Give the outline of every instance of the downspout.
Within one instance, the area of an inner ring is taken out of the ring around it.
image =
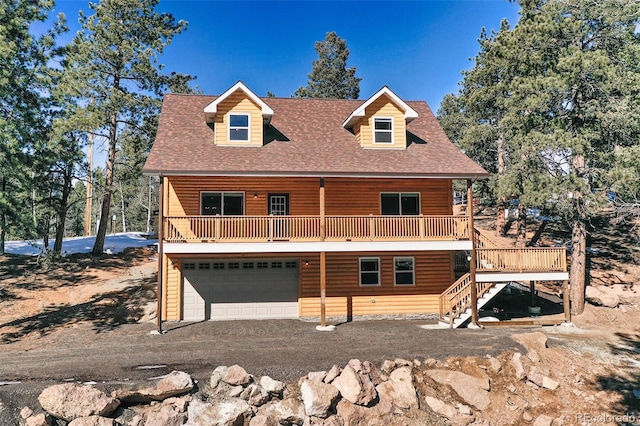
[[[159,189],[159,197],[158,220],[158,271],[157,294],[157,330],[158,334],[163,334],[162,325],[162,301],[163,297],[162,293],[163,273],[163,265],[164,261],[163,257],[164,221],[164,177],[160,174]]]

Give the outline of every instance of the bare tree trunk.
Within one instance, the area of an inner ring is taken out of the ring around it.
[[[574,218],[572,226],[572,245],[570,275],[570,288],[571,310],[571,314],[580,314],[584,311],[585,303],[586,271],[586,231],[585,208],[582,194],[575,192],[574,197],[575,208],[577,212]]]
[[[6,227],[6,215],[3,209],[0,215],[0,255],[5,255],[5,249]],[[6,179],[3,175],[2,180],[1,189],[2,193],[6,193]]]
[[[526,236],[526,208],[521,201],[518,205],[517,229],[516,244],[516,248],[522,248],[526,246],[527,239]]]
[[[104,247],[105,238],[108,224],[109,223],[110,207],[113,191],[113,180],[115,163],[116,145],[117,140],[116,136],[117,126],[117,122],[115,112],[110,115],[109,132],[109,148],[106,168],[105,173],[105,184],[104,193],[99,221],[99,225],[95,241],[92,252],[94,256],[102,255]]]
[[[121,201],[121,206],[122,226],[122,232],[125,233],[127,232],[126,227],[125,205],[124,200],[124,196],[121,182],[120,181],[118,186],[120,191]]]
[[[506,201],[505,197],[501,197],[500,201],[498,204],[498,210],[496,218],[496,236],[503,236],[505,231],[506,220],[505,213]],[[497,169],[498,176],[498,180],[504,174],[505,170],[505,150],[504,146],[505,144],[504,135],[500,134],[497,140],[497,152],[498,170]]]
[[[58,217],[57,222],[55,239],[53,251],[59,253],[61,252],[65,229],[66,223],[66,219],[68,208],[68,201],[72,188],[73,165],[70,163],[64,171],[63,184],[61,200],[59,207],[56,212]]]

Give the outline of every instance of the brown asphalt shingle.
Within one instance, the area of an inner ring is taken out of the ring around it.
[[[352,133],[341,126],[344,121],[364,100],[332,100],[289,98],[261,98],[274,112],[266,144],[261,147],[223,147],[214,145],[214,132],[205,120],[203,109],[217,97],[213,96],[167,94],[164,99],[156,140],[143,170],[146,174],[200,174],[231,175],[235,174],[315,176],[345,175],[439,177],[475,178],[487,176],[487,172],[465,155],[449,141],[427,104],[421,101],[407,102],[420,116],[408,125],[409,137],[415,141],[405,150],[362,149]]]

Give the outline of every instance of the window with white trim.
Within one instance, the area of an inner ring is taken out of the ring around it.
[[[360,286],[380,286],[380,258],[359,258],[359,266]]]
[[[374,143],[393,144],[393,119],[391,118],[376,117],[374,120]]]
[[[415,265],[413,257],[394,257],[394,282],[396,286],[411,286],[415,285]]]
[[[244,215],[244,192],[201,192],[201,215]]]
[[[381,215],[403,215],[407,216],[412,215],[420,215],[420,193],[381,193]]]
[[[250,118],[249,114],[245,113],[237,114],[239,113],[230,113],[228,119],[229,117],[229,141],[249,141],[249,128]]]

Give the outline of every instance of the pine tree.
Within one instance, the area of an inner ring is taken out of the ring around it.
[[[349,52],[345,40],[341,38],[334,32],[328,32],[324,41],[315,42],[315,49],[318,55],[318,59],[314,60],[312,66],[312,71],[308,76],[307,86],[298,88],[292,97],[315,98],[348,99],[357,99],[359,95],[359,84],[362,79],[355,76],[356,67],[347,68],[346,64],[349,56]]]
[[[50,72],[48,61],[58,53],[55,44],[55,37],[65,29],[63,20],[56,21],[49,31],[38,37],[30,33],[29,28],[32,23],[45,21],[53,5],[51,0],[8,0],[0,3],[0,255],[4,253],[4,242],[7,235],[26,237],[34,236],[35,225],[33,219],[37,220],[35,206],[31,215],[31,209],[24,208],[33,204],[33,185],[39,178],[32,169],[35,145],[48,138],[50,121],[49,98]]]
[[[502,29],[498,41],[491,46],[500,73],[507,76],[506,85],[491,96],[502,108],[497,127],[507,146],[507,160],[504,172],[497,180],[498,193],[504,195],[514,191],[520,198],[520,209],[527,206],[552,207],[565,218],[572,230],[570,274],[572,313],[583,312],[586,271],[586,223],[597,213],[604,199],[596,188],[615,186],[613,170],[616,166],[615,152],[637,143],[639,132],[638,93],[640,89],[640,37],[636,32],[636,24],[640,16],[640,3],[633,0],[616,0],[595,3],[585,0],[548,1],[540,0],[522,0],[519,23],[511,30]],[[487,94],[483,87],[464,84],[461,104],[466,107],[474,93]],[[480,109],[480,116],[487,121],[494,115],[491,106]],[[467,129],[458,129],[460,133],[467,134]],[[500,83],[488,83],[498,88]]]
[[[98,3],[89,3],[93,13],[90,17],[80,13],[81,28],[70,46],[63,65],[65,70],[61,85],[64,91],[76,100],[78,107],[70,119],[79,131],[92,132],[108,141],[108,156],[105,170],[104,191],[98,229],[92,253],[96,255],[102,254],[110,213],[113,194],[117,152],[120,146],[123,128],[130,132],[142,128],[146,118],[158,114],[160,94],[171,84],[182,85],[189,77],[179,74],[163,74],[158,58],[174,36],[185,30],[187,24],[183,21],[176,22],[173,15],[154,11],[159,0],[103,0]]]

